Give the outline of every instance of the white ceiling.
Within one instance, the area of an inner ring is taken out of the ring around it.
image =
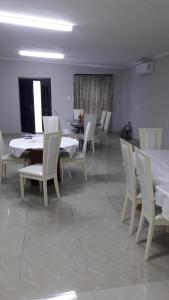
[[[18,50],[22,49],[43,50],[63,52],[66,56],[64,62],[70,64],[95,65],[99,65],[123,67],[133,64],[139,59],[146,57],[151,58],[169,52],[169,0],[22,0],[4,1],[0,0],[0,10],[28,14],[39,16],[57,18],[55,19],[70,21],[76,25],[72,33],[67,33],[22,27],[10,25],[0,24],[0,57],[6,58],[19,59]]]

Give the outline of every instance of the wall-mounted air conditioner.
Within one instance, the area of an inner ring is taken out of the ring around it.
[[[147,62],[141,63],[136,66],[136,74],[141,75],[152,74],[154,70],[154,63],[152,60],[151,62]]]

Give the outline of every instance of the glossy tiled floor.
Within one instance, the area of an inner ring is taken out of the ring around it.
[[[50,203],[48,208],[44,208],[41,195],[37,187],[33,187],[28,184],[26,188],[26,202],[20,202],[19,182],[15,166],[7,170],[7,178],[3,180],[0,190],[0,300],[25,300],[36,299],[71,300],[75,299],[82,300],[110,299],[121,300],[128,299],[133,300],[158,299],[165,300],[169,299],[169,235],[160,229],[156,229],[153,243],[151,260],[147,264],[144,260],[146,225],[143,234],[143,243],[136,245],[134,237],[128,235],[128,224],[120,222],[121,207],[123,202],[125,185],[118,138],[111,136],[108,149],[97,144],[95,157],[89,150],[87,159],[88,181],[86,184],[80,169],[66,169],[65,174],[65,180],[61,188],[62,197],[59,203],[55,201],[55,195],[53,186],[49,186],[49,195]]]

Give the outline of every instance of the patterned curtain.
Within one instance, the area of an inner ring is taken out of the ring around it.
[[[85,114],[86,113],[96,113],[99,121],[101,116],[102,110],[111,111],[112,111],[113,95],[113,75],[83,75],[75,74],[74,77],[74,108],[79,109],[84,109]]]

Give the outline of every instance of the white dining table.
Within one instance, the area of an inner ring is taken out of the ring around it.
[[[9,143],[9,147],[13,155],[17,157],[20,157],[26,150],[30,150],[35,149],[33,150],[39,149],[43,149],[43,135],[33,135],[35,136],[21,137],[23,138],[12,139]],[[65,150],[65,151],[69,153],[70,157],[72,157],[76,151],[78,147],[79,143],[75,138],[67,137],[62,137],[61,142],[60,148]]]
[[[153,183],[155,190],[155,203],[162,208],[162,213],[165,218],[169,220],[169,150],[160,149],[158,150],[145,150],[144,152],[148,154],[150,158],[151,162],[151,169],[152,173]]]

